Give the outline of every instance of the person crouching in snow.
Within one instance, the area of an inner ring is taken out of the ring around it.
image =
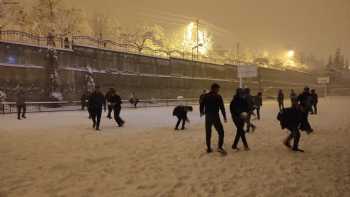
[[[303,120],[303,113],[300,107],[297,102],[293,102],[292,107],[283,109],[279,113],[277,118],[280,122],[282,130],[283,129],[287,129],[291,132],[283,142],[283,144],[294,151],[299,152],[304,152],[304,150],[300,149],[299,148],[300,133],[299,129]],[[293,140],[293,146],[291,146],[291,140]]]
[[[187,114],[190,110],[192,113],[193,109],[192,106],[188,106],[181,105],[177,106],[176,106],[173,111],[173,116],[176,116],[178,119],[177,124],[176,122],[175,130],[179,130],[179,126],[182,121],[182,125],[181,130],[184,130],[185,128],[185,124],[186,122],[190,122],[187,116]]]

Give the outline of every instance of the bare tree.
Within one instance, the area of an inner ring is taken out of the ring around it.
[[[143,25],[138,27],[134,30],[130,30],[125,32],[121,34],[121,38],[123,42],[132,46],[136,48],[138,52],[142,53],[144,49],[148,47],[154,50],[160,49],[162,45],[162,41],[164,37],[164,33],[162,28],[161,27],[157,25],[151,26],[145,25]]]
[[[185,52],[184,39],[183,32],[177,32],[170,35],[166,35],[162,36],[160,44],[161,44],[161,49],[168,55],[166,56],[171,56],[174,54],[177,56],[181,56],[183,57],[186,51]]]
[[[6,28],[9,29],[17,29],[19,30],[27,25],[27,15],[23,7],[20,3],[16,3],[6,4],[5,2],[1,1],[0,2],[0,30],[2,30]]]
[[[96,13],[89,17],[88,23],[90,28],[90,30],[92,35],[100,40],[105,40],[107,39],[114,40],[118,39],[120,34],[121,28],[118,21],[116,19],[104,14],[98,13]]]
[[[53,31],[58,34],[64,34],[78,32],[81,30],[80,26],[83,19],[82,16],[82,12],[80,9],[70,8],[65,7],[62,0],[38,0],[33,5],[30,18],[33,24],[33,31],[37,33],[46,35],[48,33]]]

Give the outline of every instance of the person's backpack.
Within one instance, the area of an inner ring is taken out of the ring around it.
[[[178,106],[174,108],[173,111],[172,115],[175,116],[178,114]]]
[[[290,129],[288,130],[299,128],[301,121],[301,117],[302,115],[300,110],[295,108],[286,108],[279,112],[277,116],[277,120],[279,120],[280,124],[282,129]]]

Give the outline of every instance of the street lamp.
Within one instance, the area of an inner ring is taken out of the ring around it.
[[[203,44],[201,43],[193,47],[192,48],[192,62],[194,59],[194,54],[193,53],[194,49],[198,49],[199,47],[203,47]],[[198,51],[197,53],[197,60],[198,58]]]
[[[287,56],[289,59],[294,58],[295,55],[295,51],[294,50],[290,50],[287,52]]]

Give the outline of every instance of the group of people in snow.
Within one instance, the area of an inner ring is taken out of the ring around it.
[[[277,96],[277,100],[279,111],[277,118],[280,123],[282,129],[287,129],[291,132],[284,141],[284,145],[294,151],[305,152],[299,148],[300,130],[309,133],[314,132],[308,120],[309,114],[317,114],[318,95],[315,90],[311,90],[306,86],[303,92],[298,95],[292,89],[289,95],[291,106],[286,108],[284,104],[285,99],[283,91],[279,90]],[[253,96],[249,88],[237,88],[229,107],[233,123],[237,129],[235,138],[232,145],[232,149],[239,150],[238,144],[241,139],[245,150],[250,150],[245,134],[256,129],[256,127],[252,122],[252,116],[256,116],[259,121],[261,117],[260,110],[263,104],[262,93],[259,91],[257,95]],[[224,141],[224,129],[220,117],[220,111],[225,122],[227,122],[226,112],[223,97],[219,94],[220,88],[219,84],[215,83],[211,86],[210,91],[204,90],[199,99],[199,105],[200,117],[205,116],[205,130],[207,153],[213,152],[211,145],[212,127],[215,128],[218,134],[218,153],[227,154],[223,147]],[[112,112],[117,126],[122,127],[126,122],[120,117],[122,100],[114,88],[110,88],[104,96],[99,86],[96,86],[94,91],[88,94],[83,94],[81,98],[82,110],[87,107],[89,113],[89,117],[92,121],[93,129],[100,130],[100,123],[103,110],[107,113],[107,118],[112,119]],[[175,130],[179,130],[181,124],[181,130],[185,129],[186,122],[190,122],[187,113],[193,111],[193,106],[179,105],[173,109],[173,115],[178,119],[175,126]],[[17,109],[17,119],[26,118],[26,99],[25,92],[21,88],[18,90],[16,103]],[[138,100],[133,93],[130,102],[136,107]],[[293,145],[290,144],[293,140]]]
[[[303,92],[298,96],[292,89],[290,98],[291,100],[291,107],[285,108],[283,90],[279,91],[277,98],[279,108],[279,112],[277,118],[280,122],[282,129],[288,129],[290,133],[284,141],[284,145],[293,151],[299,152],[303,152],[305,151],[299,148],[300,130],[309,133],[314,132],[309,122],[308,117],[309,113],[317,114],[317,109],[318,97],[315,90],[311,90],[307,87],[305,87]],[[260,109],[262,105],[262,94],[260,91],[256,96],[252,96],[249,88],[244,89],[238,88],[230,104],[230,110],[232,119],[234,124],[237,129],[233,144],[231,149],[239,150],[238,144],[241,139],[245,150],[250,150],[245,134],[251,130],[254,131],[256,127],[251,123],[251,117],[256,113],[257,119],[260,119]],[[220,110],[224,120],[224,122],[227,122],[225,107],[222,97],[219,93],[220,87],[218,84],[214,83],[211,87],[210,92],[202,94],[200,98],[200,112],[201,116],[205,116],[205,129],[206,137],[207,153],[212,153],[211,140],[212,127],[214,126],[218,134],[218,153],[227,154],[223,147],[224,139],[224,129],[220,119]],[[293,145],[290,144],[293,139]]]

